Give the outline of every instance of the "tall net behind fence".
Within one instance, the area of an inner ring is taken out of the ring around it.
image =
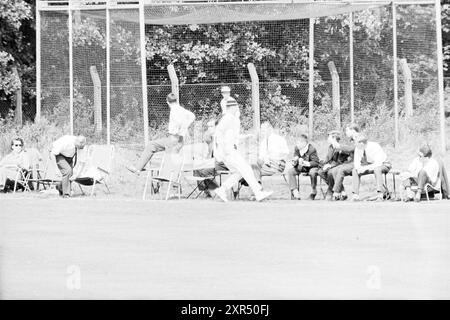
[[[46,12],[40,12],[41,18],[41,42],[40,46],[41,60],[41,109],[42,115],[52,122],[59,126],[68,127],[70,123],[69,110],[69,71],[68,12]]]

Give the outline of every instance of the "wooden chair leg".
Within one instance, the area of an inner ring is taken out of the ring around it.
[[[144,187],[142,199],[145,200],[146,196],[147,189],[148,187],[148,183],[150,172],[152,170],[149,170],[146,176],[146,179]]]
[[[96,181],[94,180],[91,192],[90,196],[92,197],[94,194],[95,189]]]

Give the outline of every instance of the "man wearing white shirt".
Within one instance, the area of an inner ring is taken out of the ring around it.
[[[261,201],[271,195],[272,192],[263,191],[261,186],[257,181],[250,165],[237,150],[239,140],[240,124],[240,114],[237,102],[231,97],[227,102],[227,109],[225,114],[220,121],[216,128],[215,135],[215,143],[214,156],[217,162],[223,162],[230,171],[230,174],[222,186],[213,191],[225,202],[227,202],[226,191],[230,189],[243,177],[254,193],[257,201]]]
[[[166,101],[170,109],[169,123],[168,128],[168,136],[164,138],[150,141],[140,158],[136,166],[127,165],[127,169],[133,173],[138,174],[143,170],[146,165],[151,159],[156,152],[167,150],[173,150],[177,152],[180,150],[184,143],[184,139],[188,134],[188,129],[195,119],[195,114],[180,106],[174,93],[170,93],[167,97]]]
[[[289,153],[289,149],[285,138],[276,133],[270,122],[265,122],[261,125],[260,140],[257,164],[252,165],[253,170],[258,181],[261,181],[261,176],[270,176],[277,173],[281,173],[285,170],[286,160]]]
[[[359,201],[359,195],[360,179],[362,175],[370,174],[374,173],[377,186],[377,201],[383,201],[383,197],[387,189],[383,182],[383,174],[388,173],[391,168],[391,164],[388,162],[386,153],[378,143],[371,141],[361,134],[355,136],[354,138],[356,145],[354,155],[354,168],[352,173],[353,183],[353,201]]]
[[[51,153],[56,157],[56,163],[62,175],[62,180],[60,185],[57,185],[57,188],[61,196],[65,197],[70,197],[71,191],[71,186],[70,179],[73,174],[73,169],[76,164],[77,151],[84,148],[86,144],[86,138],[83,136],[79,136],[65,135],[54,142],[52,146]]]
[[[403,178],[405,178],[403,185],[406,191],[405,201],[409,201],[413,200],[417,202],[421,200],[421,193],[426,192],[425,185],[429,183],[434,186],[438,181],[439,177],[439,173],[440,167],[438,162],[432,156],[432,149],[428,146],[424,146],[419,149],[418,157],[413,160],[408,169],[408,173],[403,173]],[[417,190],[415,194],[411,189],[412,186],[417,186]]]

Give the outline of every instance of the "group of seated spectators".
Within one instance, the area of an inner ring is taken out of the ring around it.
[[[346,127],[344,140],[339,130],[333,130],[328,133],[328,149],[324,159],[320,160],[317,150],[310,142],[307,133],[302,133],[296,138],[294,151],[290,160],[287,141],[276,127],[268,121],[263,123],[257,136],[256,161],[250,161],[243,156],[244,148],[239,148],[240,130],[241,126],[239,105],[230,95],[230,87],[224,86],[222,90],[223,99],[220,104],[222,113],[220,119],[209,121],[204,141],[209,145],[210,156],[215,159],[214,167],[195,170],[194,175],[205,178],[198,186],[209,197],[212,191],[224,201],[227,201],[226,191],[232,189],[236,194],[242,185],[247,185],[252,189],[255,200],[260,201],[269,197],[273,193],[264,189],[262,185],[262,177],[278,174],[285,176],[290,189],[292,199],[300,200],[299,175],[309,176],[311,185],[310,200],[316,200],[319,177],[327,184],[325,199],[333,201],[346,200],[348,195],[344,187],[344,179],[347,175],[352,177],[351,201],[359,201],[361,176],[374,174],[376,182],[376,194],[370,200],[381,201],[391,199],[392,195],[385,183],[385,176],[393,168],[386,153],[379,143],[369,140],[355,123]],[[423,195],[428,193],[428,186],[441,191],[442,198],[448,198],[449,187],[443,163],[434,158],[430,146],[424,145],[418,151],[417,156],[406,171],[400,174],[402,182],[402,198],[406,201],[420,201]],[[176,96],[171,92],[166,99],[170,112],[168,133],[166,137],[148,142],[145,150],[136,164],[126,166],[129,171],[138,175],[157,152],[164,151],[179,152],[188,134],[188,129],[195,119],[195,115],[180,105]],[[86,144],[86,138],[82,136],[63,136],[53,143],[51,151],[55,158],[56,164],[61,172],[62,180],[56,188],[62,197],[71,197],[71,179],[76,162],[78,150],[83,149]],[[31,169],[22,138],[15,138],[11,143],[12,152],[0,160],[0,191],[8,191],[8,185],[18,177],[17,173]],[[219,186],[215,178],[221,172],[229,172],[226,182]]]

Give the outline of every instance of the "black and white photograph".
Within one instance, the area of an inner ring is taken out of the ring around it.
[[[324,300],[450,300],[450,0],[427,0],[0,0],[0,300],[122,300],[179,301],[166,307],[165,319],[202,318],[276,319],[276,301]]]

